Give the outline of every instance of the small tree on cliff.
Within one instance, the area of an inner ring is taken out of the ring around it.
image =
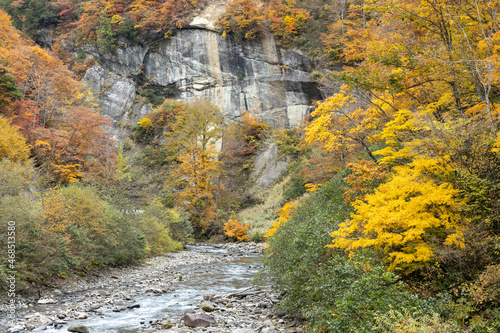
[[[103,55],[110,54],[115,51],[115,41],[114,32],[112,31],[111,20],[108,18],[105,10],[103,10],[99,17],[99,25],[97,29],[97,44],[99,48],[99,52]]]

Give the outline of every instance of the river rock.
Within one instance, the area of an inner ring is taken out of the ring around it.
[[[214,319],[214,318],[204,314],[196,314],[186,313],[183,319],[186,326],[195,328],[198,327],[207,327],[212,324],[216,323]]]
[[[24,327],[20,326],[15,326],[10,328],[6,331],[8,332],[12,332],[12,333],[16,332],[20,332],[24,330]]]
[[[208,312],[213,312],[215,309],[213,305],[207,302],[205,302],[201,304],[200,307],[203,311]]]
[[[57,300],[50,298],[41,298],[43,299],[39,299],[37,303],[40,304],[56,304],[57,302]]]
[[[75,313],[74,317],[81,320],[83,319],[87,319],[88,317],[89,316],[85,313],[81,312],[76,312],[78,313]]]
[[[54,289],[52,292],[53,295],[58,296],[63,296],[63,292],[62,291],[58,289]]]
[[[140,308],[140,304],[135,304],[127,306],[128,309]]]
[[[85,325],[77,324],[79,325],[74,325],[70,326],[67,330],[69,332],[85,333],[89,333],[89,329]]]

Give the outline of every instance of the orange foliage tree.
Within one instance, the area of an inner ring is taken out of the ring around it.
[[[86,173],[90,178],[110,180],[115,164],[114,144],[109,134],[104,131],[103,127],[109,124],[107,120],[84,105],[90,97],[79,92],[81,84],[73,79],[71,73],[58,58],[52,56],[46,51],[21,37],[11,25],[10,18],[0,9],[0,28],[5,34],[0,43],[0,55],[6,62],[1,65],[15,80],[22,93],[22,99],[11,102],[0,111],[11,119],[14,125],[19,126],[21,132],[32,146],[34,154],[39,164],[44,165],[55,176],[54,181],[64,183],[77,181]]]
[[[278,220],[274,222],[273,221],[272,228],[268,229],[267,233],[263,236],[266,237],[272,237],[276,232],[282,224],[286,223],[291,217],[293,213],[294,210],[299,206],[300,202],[299,200],[296,200],[285,203],[277,212],[278,216]]]
[[[225,14],[218,19],[217,26],[222,30],[223,36],[231,35],[237,38],[253,39],[261,37],[265,31],[272,31],[282,45],[290,46],[294,36],[298,34],[304,27],[305,22],[310,19],[310,15],[306,10],[295,7],[295,0],[271,0],[262,2],[258,0],[232,0],[226,7]]]
[[[224,36],[229,34],[234,36],[236,38],[252,39],[260,37],[265,30],[263,23],[265,16],[262,10],[262,6],[253,0],[234,0],[227,5],[225,14],[221,17],[217,23],[217,26],[221,28]]]
[[[230,219],[224,226],[225,235],[231,238],[235,238],[239,241],[241,242],[246,241],[249,237],[247,233],[250,224],[245,224],[244,226],[241,222],[236,219]]]

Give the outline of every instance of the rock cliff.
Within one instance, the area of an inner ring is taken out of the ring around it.
[[[258,113],[266,123],[276,128],[296,126],[309,111],[311,102],[322,98],[321,94],[310,77],[311,64],[307,56],[296,50],[283,50],[276,45],[272,36],[268,35],[257,41],[239,41],[223,37],[213,29],[214,15],[221,11],[211,5],[196,18],[188,28],[179,30],[169,38],[133,46],[122,44],[112,56],[101,57],[101,66],[97,65],[89,69],[83,79],[98,98],[103,113],[110,115],[114,121],[136,121],[152,108],[138,94],[138,87],[146,85],[158,95],[188,101],[198,97],[207,97],[220,107],[228,120],[235,120],[247,110]],[[87,46],[83,51],[98,57],[97,48]]]

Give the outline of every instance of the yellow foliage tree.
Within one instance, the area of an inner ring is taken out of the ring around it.
[[[30,150],[24,138],[4,117],[0,116],[0,159],[7,158],[14,162],[19,161],[25,161],[29,158]]]
[[[343,160],[347,159],[350,154],[358,151],[361,146],[375,162],[376,160],[369,145],[379,142],[380,138],[376,134],[389,119],[383,108],[376,104],[368,108],[362,108],[357,101],[345,88],[341,92],[319,103],[317,109],[311,113],[313,120],[306,126],[304,139],[306,143],[311,144],[315,142],[319,143],[322,148],[333,153]]]
[[[219,159],[219,151],[215,145],[222,135],[223,118],[219,109],[209,101],[203,100],[197,100],[191,104],[187,104],[183,113],[178,115],[170,133],[166,132],[167,141],[166,148],[170,153],[169,159],[178,163],[171,175],[168,185],[172,184],[181,187],[177,194],[177,203],[189,212],[196,231],[202,234],[213,231],[214,223],[217,216],[216,207],[216,195],[220,187],[217,180],[222,173],[222,163]]]
[[[184,187],[177,194],[177,202],[189,212],[195,227],[200,228],[202,233],[205,233],[212,225],[217,215],[215,208],[215,202],[214,197],[217,187],[213,180],[222,173],[222,163],[217,160],[218,152],[213,145],[208,145],[204,151],[198,146],[194,146],[183,154],[178,157],[179,165],[174,171],[172,175],[176,184]]]
[[[374,193],[366,195],[363,201],[359,200],[354,203],[355,212],[350,219],[339,225],[339,229],[331,233],[334,242],[328,247],[339,248],[351,251],[361,248],[372,247],[383,250],[390,264],[391,269],[401,268],[408,269],[429,261],[433,258],[432,242],[441,242],[447,245],[463,245],[461,238],[463,230],[463,226],[460,216],[460,208],[466,204],[458,196],[460,192],[448,183],[439,183],[428,175],[439,172],[450,172],[433,159],[418,158],[406,165],[395,167],[389,181],[379,186]]]

